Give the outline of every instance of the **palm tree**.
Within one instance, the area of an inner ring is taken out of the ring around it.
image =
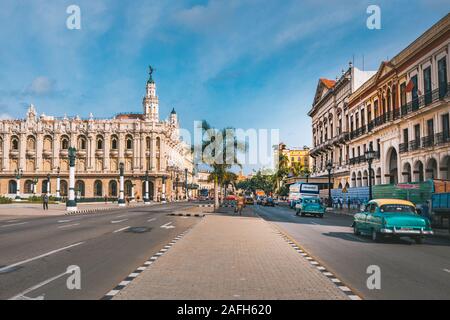
[[[287,155],[280,153],[278,157],[278,168],[274,175],[273,184],[274,182],[274,188],[276,192],[281,188],[281,185],[284,180],[288,175],[289,171],[289,160],[287,156]]]
[[[212,128],[207,121],[203,120],[201,123],[202,134],[207,136],[206,142],[202,140],[201,149],[202,154],[201,160],[209,165],[212,168],[209,180],[214,182],[214,206],[216,210],[220,205],[219,192],[219,188],[223,187],[226,180],[229,184],[236,181],[229,170],[235,165],[242,167],[237,160],[237,152],[246,152],[246,147],[244,143],[240,141],[238,141],[235,133],[235,129],[230,127],[220,130]],[[223,136],[223,143],[220,144],[220,149],[213,148],[211,152],[211,158],[204,159],[204,153],[207,148],[211,148],[211,143],[215,142],[217,134]],[[227,153],[231,148],[232,156]],[[231,138],[231,140],[226,140]]]

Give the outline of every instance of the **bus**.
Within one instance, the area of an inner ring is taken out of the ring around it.
[[[295,183],[289,186],[289,195],[288,199],[290,207],[293,208],[295,207],[295,202],[303,197],[319,197],[319,187],[317,184],[303,183]]]

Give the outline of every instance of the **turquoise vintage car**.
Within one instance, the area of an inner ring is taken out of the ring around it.
[[[418,244],[422,243],[425,236],[433,234],[430,223],[428,219],[417,214],[414,204],[409,201],[394,199],[377,199],[368,202],[363,211],[354,215],[354,220],[352,225],[355,235],[364,234],[370,235],[373,241],[379,242],[386,236],[398,237],[405,236],[409,237],[415,240]]]
[[[326,209],[320,202],[320,199],[315,197],[303,197],[305,198],[300,198],[295,206],[297,217],[298,215],[305,216],[305,214],[317,216],[321,218],[324,216]]]

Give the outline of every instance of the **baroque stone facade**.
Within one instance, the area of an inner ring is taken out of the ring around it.
[[[136,114],[128,113],[120,114],[110,119],[94,119],[91,113],[88,119],[48,116],[44,115],[38,116],[33,105],[30,106],[25,119],[0,121],[0,194],[14,197],[19,183],[21,196],[26,197],[34,194],[38,195],[48,190],[47,178],[50,178],[50,194],[55,195],[58,172],[61,180],[61,196],[67,196],[69,171],[68,148],[72,146],[77,149],[75,190],[78,198],[113,197],[117,197],[119,192],[119,165],[123,162],[125,170],[125,194],[130,197],[143,198],[144,187],[143,178],[148,170],[150,185],[150,199],[160,200],[164,186],[166,199],[185,198],[185,180],[193,181],[194,164],[190,146],[182,142],[179,135],[179,124],[176,112],[172,110],[167,120],[159,120],[159,103],[151,70],[146,86],[146,93],[143,99],[143,113]],[[24,171],[21,179],[16,179],[16,170]]]

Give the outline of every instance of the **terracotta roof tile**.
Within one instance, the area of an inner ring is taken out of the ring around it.
[[[325,78],[321,78],[320,81],[329,89],[330,89],[335,86],[336,81],[327,79]]]

